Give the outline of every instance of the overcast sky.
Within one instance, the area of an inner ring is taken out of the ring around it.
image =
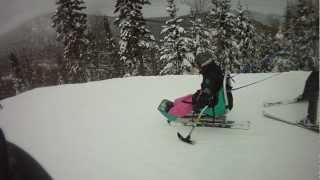
[[[38,15],[55,11],[55,0],[0,0],[0,33],[8,30],[16,26],[26,20]],[[253,10],[264,13],[283,14],[286,4],[286,0],[241,0],[242,4],[247,4],[250,10]],[[91,13],[113,15],[114,4],[116,0],[85,0],[88,8],[88,12]],[[144,16],[147,17],[165,16],[167,15],[165,11],[166,0],[150,0],[152,4],[144,8]],[[182,2],[185,1],[193,1],[191,0],[176,0],[179,8],[179,14],[185,14],[189,12],[189,6]],[[238,0],[232,0],[232,4],[237,4]]]

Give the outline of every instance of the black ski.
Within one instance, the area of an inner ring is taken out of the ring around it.
[[[224,128],[237,129],[248,130],[250,127],[250,121],[237,122],[233,121],[216,122],[208,121],[207,121],[202,120],[196,123],[195,123],[191,121],[189,122],[187,122],[181,123],[185,126],[192,126],[194,125],[198,127],[202,127],[217,128]]]
[[[302,123],[289,121],[278,117],[272,114],[265,111],[263,111],[263,115],[266,117],[270,118],[270,119],[285,123],[291,125],[303,128],[309,130],[313,131],[314,132],[319,133],[319,126],[307,126],[303,124]]]
[[[220,128],[226,128],[239,129],[248,130],[250,125],[250,121],[246,121],[241,123],[237,123],[234,121],[216,122],[202,120],[196,123],[191,121],[190,122],[180,123],[183,124],[185,126],[192,126],[192,128],[189,134],[185,137],[183,137],[178,131],[177,135],[180,140],[186,143],[193,145],[195,143],[192,139],[191,141],[191,134],[195,127],[201,127]]]

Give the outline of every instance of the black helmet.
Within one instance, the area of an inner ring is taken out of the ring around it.
[[[197,54],[195,60],[196,64],[200,67],[203,67],[211,63],[212,61],[211,54],[208,52],[205,52]]]

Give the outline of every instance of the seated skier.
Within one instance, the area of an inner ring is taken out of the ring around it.
[[[196,92],[192,97],[192,105],[193,111],[198,114],[201,110],[203,108],[207,105],[209,105],[209,107],[213,107],[216,105],[218,98],[218,92],[222,86],[224,77],[223,78],[223,73],[219,66],[211,59],[211,54],[207,53],[202,53],[196,56],[196,60],[194,65],[199,71],[203,78],[201,85],[201,89]]]

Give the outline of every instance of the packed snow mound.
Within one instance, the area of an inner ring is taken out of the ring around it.
[[[244,130],[213,128],[196,128],[192,137],[196,142],[195,146],[188,145],[178,140],[176,134],[177,130],[184,135],[189,131],[191,127],[172,127],[167,124],[163,116],[157,111],[157,107],[162,99],[173,99],[188,94],[193,93],[200,88],[201,76],[195,75],[147,77],[136,77],[108,80],[83,84],[67,85],[36,89],[2,101],[3,108],[0,112],[0,126],[4,131],[8,140],[20,146],[38,160],[54,179],[65,180],[96,180],[105,179],[122,180],[126,179],[135,180],[156,180],[173,179],[194,180],[198,179],[205,180],[217,179],[222,180],[269,180],[273,179],[290,180],[299,180],[303,179],[316,180],[318,176],[317,156],[319,152],[318,135],[307,130],[270,120],[262,116],[262,102],[292,98],[302,93],[304,84],[309,72],[289,72],[283,73],[268,80],[233,92],[234,100],[234,108],[228,115],[228,119],[236,121],[251,121],[251,130]],[[238,87],[274,75],[275,74],[241,74],[236,76],[234,87]],[[280,112],[282,108],[290,109],[289,117],[303,117],[306,113],[307,103],[300,103],[276,108],[270,110]]]

